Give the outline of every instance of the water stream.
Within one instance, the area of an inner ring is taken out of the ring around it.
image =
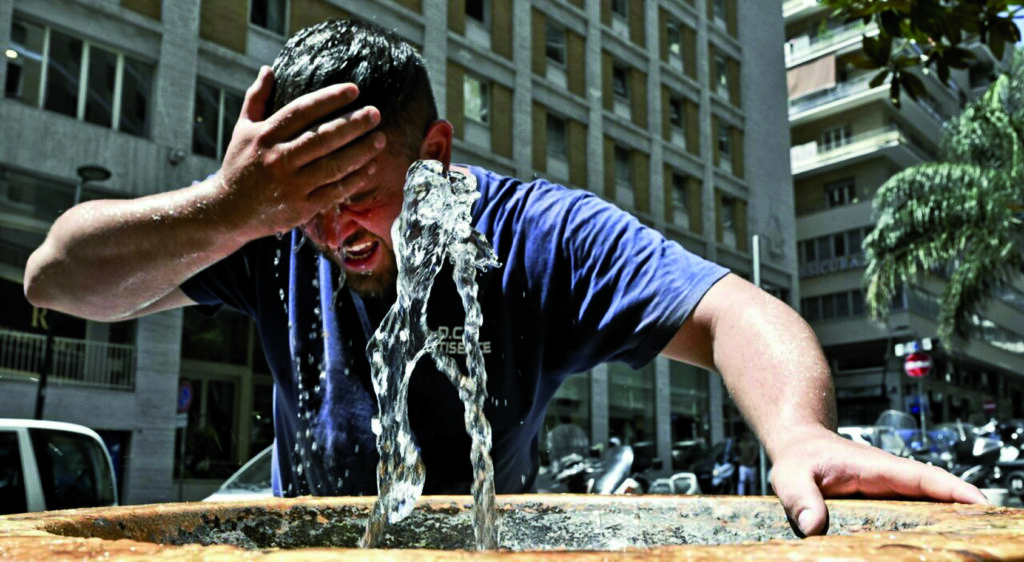
[[[405,186],[403,211],[391,229],[398,269],[396,300],[367,346],[373,385],[378,399],[379,417],[372,420],[380,461],[377,474],[378,498],[370,516],[361,545],[368,548],[380,543],[387,524],[394,524],[410,514],[424,487],[424,468],[409,425],[407,398],[409,379],[418,360],[428,355],[456,387],[465,406],[465,425],[472,441],[474,535],[478,549],[494,549],[498,542],[492,463],[490,457],[491,429],[484,415],[487,382],[483,356],[478,340],[482,316],[477,297],[476,270],[500,265],[484,236],[470,226],[471,208],[479,197],[474,176],[451,170],[447,175],[438,161],[418,161],[410,168]],[[447,258],[453,265],[453,277],[466,314],[462,340],[466,351],[466,373],[462,372],[455,358],[443,352],[443,336],[427,326],[427,302],[434,280]]]

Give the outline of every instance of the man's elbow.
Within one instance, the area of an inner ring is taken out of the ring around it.
[[[52,308],[52,297],[53,291],[44,281],[45,276],[41,274],[41,268],[39,263],[41,260],[39,253],[43,250],[38,248],[29,258],[26,264],[23,286],[25,296],[29,303],[36,307],[43,308]]]

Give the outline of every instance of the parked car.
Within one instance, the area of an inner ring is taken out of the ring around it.
[[[230,501],[268,498],[273,496],[271,476],[272,472],[272,444],[252,458],[224,482],[219,489],[202,501]]]
[[[112,462],[104,443],[94,431],[81,425],[58,422],[0,418],[0,514],[7,514],[50,510],[110,506],[118,504],[117,490]]]

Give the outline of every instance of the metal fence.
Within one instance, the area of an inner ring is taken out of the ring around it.
[[[76,339],[56,337],[53,344],[53,360],[49,374],[50,379],[70,381],[93,387],[131,391],[135,388],[136,356],[134,347],[130,345],[95,342]],[[6,330],[0,330],[0,371],[36,376],[41,373],[45,356],[46,336]]]

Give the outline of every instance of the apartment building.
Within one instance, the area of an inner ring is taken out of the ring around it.
[[[1023,416],[1024,379],[1024,295],[1018,286],[1000,295],[988,309],[968,343],[961,350],[947,350],[936,344],[929,352],[933,361],[932,372],[920,382],[907,376],[895,345],[934,339],[942,279],[930,278],[906,288],[893,303],[893,314],[884,325],[866,319],[863,286],[865,260],[861,242],[873,227],[872,198],[877,189],[891,176],[905,168],[937,159],[943,123],[987,89],[1001,63],[977,41],[969,47],[977,55],[969,71],[956,72],[946,85],[932,71],[919,73],[929,92],[915,101],[904,94],[899,110],[890,102],[888,83],[872,88],[871,80],[877,71],[858,70],[850,61],[860,52],[862,36],[878,33],[876,27],[858,22],[846,23],[829,17],[831,11],[814,0],[789,0],[784,3],[787,80],[792,143],[791,158],[795,198],[802,314],[813,326],[826,351],[835,376],[841,424],[873,424],[880,412],[890,408],[924,415],[925,423]]]
[[[611,200],[690,249],[752,279],[751,235],[762,238],[760,276],[766,288],[793,303],[797,301],[793,195],[788,166],[781,3],[726,0],[93,0],[0,0],[0,42],[3,46],[0,157],[0,284],[10,306],[0,328],[0,416],[32,417],[49,333],[54,353],[42,416],[96,427],[116,452],[124,501],[136,503],[198,497],[271,441],[271,378],[249,318],[226,309],[213,319],[186,309],[114,325],[83,321],[32,308],[21,294],[25,260],[59,214],[77,199],[136,197],[184,186],[217,170],[245,91],[262,65],[271,63],[288,34],[328,17],[360,17],[395,30],[419,48],[428,63],[441,113],[455,125],[454,158],[522,177],[545,176]],[[598,443],[617,437],[667,461],[675,442],[698,438],[717,442],[739,421],[716,375],[659,359],[639,371],[611,364],[569,379],[549,409],[550,424],[577,423]],[[81,179],[76,170],[89,163],[109,170],[109,179]]]

